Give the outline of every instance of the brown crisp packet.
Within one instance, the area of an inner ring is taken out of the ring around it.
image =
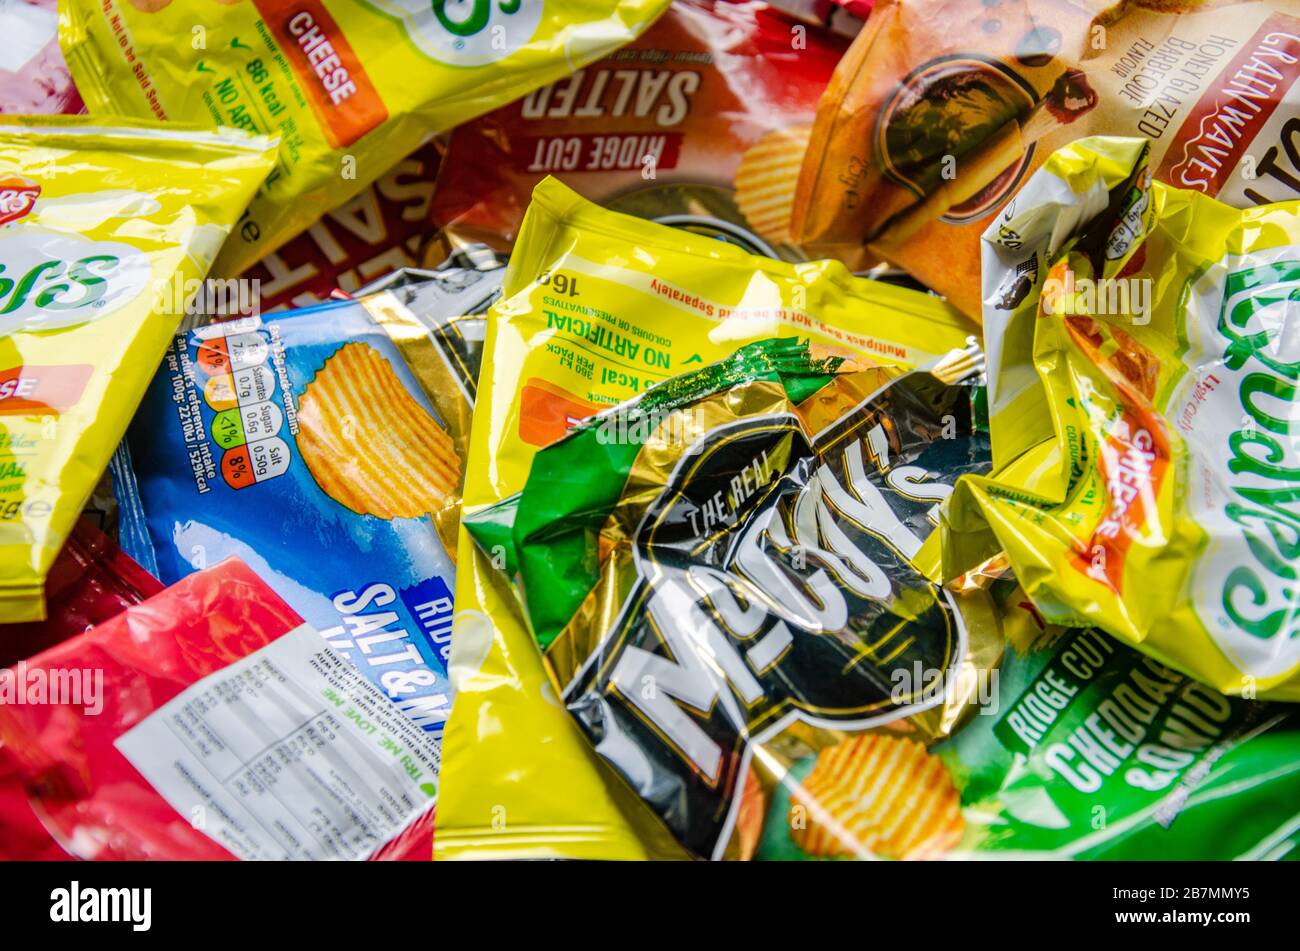
[[[1206,193],[1241,207],[1300,196],[1300,154],[1293,143],[1300,126],[1300,1],[1140,0],[1037,0],[1033,4],[976,0],[883,0],[842,62],[820,106],[796,194],[792,228],[795,239],[820,254],[865,254],[902,267],[978,320],[980,236],[1038,166],[1057,148],[1086,135],[1143,135],[1153,142],[1153,169],[1160,180]]]

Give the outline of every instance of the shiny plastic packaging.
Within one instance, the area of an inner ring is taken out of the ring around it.
[[[460,238],[484,241],[504,251],[513,243],[533,189],[549,172],[586,197],[613,209],[715,236],[759,253],[801,261],[806,257],[790,245],[789,228],[795,181],[818,102],[847,44],[844,39],[816,26],[804,26],[766,3],[678,0],[643,35],[624,48],[590,66],[461,127],[453,132],[433,203],[434,222]]]
[[[988,470],[988,439],[980,424],[978,388],[945,382],[929,372],[870,367],[815,357],[804,344],[789,339],[753,343],[719,363],[676,378],[590,420],[536,455],[522,492],[465,520],[471,537],[515,574],[531,631],[543,648],[557,694],[588,740],[693,856],[751,858],[762,830],[761,804],[791,780],[787,772],[801,757],[834,756],[834,739],[912,715],[911,728],[922,739],[950,732],[959,682],[989,671],[970,662],[969,639],[1000,653],[1000,633],[978,588],[959,598],[928,581],[921,568],[940,504],[961,474]],[[944,823],[921,820],[900,830],[901,857],[925,854],[947,841]]]
[[[51,857],[53,843],[80,859],[188,859],[427,858],[437,765],[437,745],[347,664],[244,564],[231,560],[186,579],[113,620],[0,674],[0,774],[17,775],[30,809],[46,831],[42,842],[29,821],[24,838],[4,840],[10,858]],[[186,734],[203,735],[207,740],[188,744]]]
[[[44,621],[5,625],[0,631],[0,667],[9,666],[88,630],[162,590],[164,586],[122,551],[117,544],[87,518],[81,518],[47,576],[45,589],[48,618]]]
[[[493,505],[523,489],[536,451],[562,438],[573,424],[679,374],[721,360],[742,345],[773,337],[809,338],[820,354],[911,368],[965,349],[970,327],[960,315],[934,297],[854,277],[835,261],[792,264],[750,254],[719,241],[601,209],[550,179],[538,186],[508,269],[502,299],[490,312],[466,479],[465,512]],[[645,857],[653,847],[680,856],[681,848],[624,785],[608,782],[609,772],[561,705],[499,564],[508,552],[486,554],[461,533],[451,663],[456,700],[444,742],[446,753],[437,850],[440,857],[483,856]],[[527,837],[534,822],[567,829],[563,841]],[[493,836],[495,805],[521,834]]]
[[[1028,3],[969,0],[881,0],[840,66],[820,106],[794,204],[794,237],[817,253],[836,253],[845,259],[880,258],[906,270],[974,318],[980,317],[980,234],[995,224],[1021,186],[1057,148],[1089,135],[1145,136],[1151,144],[1155,178],[1242,207],[1300,198],[1300,156],[1295,145],[1300,122],[1300,0],[1034,0]]]
[[[631,40],[667,7],[668,0],[533,0],[527,2],[378,0],[374,3],[264,0],[235,3],[203,3],[200,17],[192,0],[68,0],[61,10],[60,41],[84,99],[92,110],[241,128],[283,138],[277,164],[216,265],[220,276],[236,275],[375,181],[434,134],[445,131],[569,73]]]
[[[1054,858],[1117,860],[1241,860],[1292,859],[1300,840],[1300,711],[1293,706],[1229,698],[1094,629],[1068,629],[1044,623],[1021,587],[1005,581],[994,591],[1000,603],[1007,648],[984,706],[954,737],[931,748],[961,792],[963,834],[949,858]],[[760,858],[794,858],[789,835],[776,834]]]
[[[430,231],[429,216],[441,155],[433,142],[418,149],[352,198],[327,212],[312,226],[243,271],[243,278],[258,281],[258,293],[262,313],[327,302],[337,289],[354,295],[363,287],[399,269],[420,264],[426,237]]]
[[[1019,585],[1007,579],[992,586],[1007,646],[999,666],[979,685],[979,708],[951,737],[922,749],[909,720],[896,721],[795,760],[767,803],[755,858],[782,861],[856,858],[1152,860],[1261,860],[1291,858],[1300,842],[1300,716],[1294,706],[1228,698],[1093,629],[1068,629],[1044,623]]]
[[[40,620],[44,615],[43,580],[110,459],[185,307],[229,231],[271,166],[275,141],[228,130],[213,132],[120,119],[10,117],[0,121],[0,460],[0,623]]]
[[[210,324],[175,336],[114,465],[125,547],[167,584],[230,556],[242,558],[422,728],[440,734],[451,700],[447,671],[461,483],[481,345],[481,320],[422,318],[398,297],[423,311],[422,286],[435,298],[442,290],[437,280],[302,310]]]
[[[984,289],[994,473],[962,480],[947,512],[946,573],[955,575],[1002,548],[1038,610],[1052,623],[1098,627],[1162,662],[1230,695],[1300,701],[1300,595],[1295,587],[1300,463],[1297,376],[1300,360],[1300,201],[1238,211],[1204,195],[1150,181],[1150,155],[1144,140],[1093,138],[1054,153],[985,238]]]
[[[45,621],[5,626],[0,644],[0,667],[8,667],[83,633],[160,592],[164,587],[122,552],[117,545],[87,518],[80,520],[47,577],[46,592],[49,617]],[[11,759],[0,756],[0,859],[65,859],[68,854],[56,844],[29,806],[23,785]]]
[[[923,577],[938,513],[956,482],[989,467],[980,389],[944,382],[971,366],[960,359],[911,373],[821,359],[789,340],[750,345],[719,364],[680,376],[587,421],[537,454],[522,492],[466,517],[467,532],[508,577],[552,678],[553,692],[609,771],[610,791],[633,791],[690,857],[772,860],[913,859],[1016,857],[1099,859],[1258,859],[1287,857],[1299,842],[1300,720],[1292,706],[1231,698],[1095,630],[1046,624],[1023,589],[991,562],[947,591]],[[559,787],[534,789],[525,827],[455,831],[454,855],[490,855],[509,848],[563,854],[611,849],[609,831],[593,829],[579,845]],[[643,830],[644,854],[659,859],[682,854]]]

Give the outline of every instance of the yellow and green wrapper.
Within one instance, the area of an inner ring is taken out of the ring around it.
[[[552,179],[537,187],[506,275],[502,300],[491,310],[467,464],[464,512],[469,515],[522,491],[538,450],[561,439],[574,423],[683,373],[711,365],[746,344],[772,337],[808,339],[823,354],[912,369],[964,348],[973,325],[935,297],[853,277],[840,263],[824,261],[795,265],[756,256],[719,241],[601,209]],[[457,697],[445,736],[436,858],[551,857],[627,859],[686,856],[681,846],[601,760],[561,703],[503,569],[508,552],[481,548],[461,531],[451,667]]]
[[[668,7],[668,0],[432,0],[68,0],[60,5],[60,42],[78,88],[92,111],[238,128],[282,137],[276,164],[214,268],[219,275],[236,275],[369,185],[431,137],[563,77],[632,40]]]
[[[988,345],[993,475],[963,479],[946,514],[944,556],[949,576],[1003,548],[1029,596],[1049,622],[1098,628],[1229,695],[1300,701],[1300,271],[1300,202],[1235,209],[1200,194],[1150,182],[1147,144],[1140,140],[1091,138],[1057,151],[984,237],[984,320]]]
[[[44,619],[43,580],[111,457],[160,362],[184,309],[233,225],[270,169],[276,140],[226,129],[218,131],[121,119],[4,117],[0,122],[0,624]]]

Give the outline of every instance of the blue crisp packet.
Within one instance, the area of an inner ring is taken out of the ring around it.
[[[439,735],[452,705],[448,666],[455,580],[454,549],[478,351],[457,319],[424,323],[393,293],[385,293],[273,315],[211,324],[175,336],[113,465],[124,549],[167,584],[237,555],[422,728]]]

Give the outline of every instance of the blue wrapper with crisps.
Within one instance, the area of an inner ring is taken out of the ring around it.
[[[176,335],[114,462],[113,475],[122,511],[122,547],[167,584],[232,556],[240,557],[423,729],[440,734],[452,700],[447,673],[461,485],[481,342],[481,318],[438,318],[406,306],[420,295],[386,292],[274,315],[209,324]]]

